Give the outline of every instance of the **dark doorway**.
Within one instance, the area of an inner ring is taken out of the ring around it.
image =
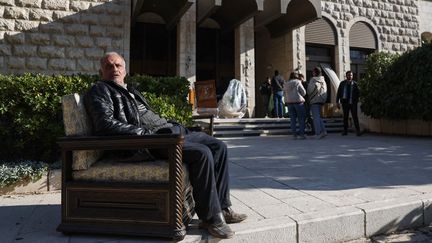
[[[234,31],[227,32],[223,32],[219,29],[213,28],[197,28],[197,35],[196,57],[197,65],[197,82],[207,80],[215,80],[217,100],[218,100],[222,97],[228,86],[230,80],[235,77],[235,72],[234,57],[235,53],[234,44]]]
[[[167,31],[165,24],[160,24],[136,22],[131,29],[130,58],[130,74],[145,74],[153,76],[176,76],[176,43],[177,39],[176,28]]]

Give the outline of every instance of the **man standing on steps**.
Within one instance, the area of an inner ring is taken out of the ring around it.
[[[343,80],[339,85],[336,98],[337,106],[340,110],[340,104],[342,104],[343,118],[344,130],[342,136],[347,135],[348,129],[348,122],[349,112],[351,112],[352,117],[356,131],[357,136],[361,136],[360,128],[359,123],[357,111],[358,104],[360,93],[357,82],[353,81],[353,71],[346,71],[346,80]]]

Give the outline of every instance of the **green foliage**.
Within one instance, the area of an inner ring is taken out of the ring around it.
[[[176,98],[186,101],[189,90],[189,82],[186,78],[182,77],[154,77],[143,75],[133,75],[135,76],[130,76],[126,78],[126,83],[135,85],[139,91],[158,95],[162,95],[173,96]]]
[[[150,93],[144,93],[144,95],[147,99],[151,106],[154,111],[159,114],[163,117],[169,120],[174,120],[179,123],[188,126],[192,125],[192,110],[191,105],[177,98],[165,95],[160,96]]]
[[[142,92],[154,110],[162,116],[170,120],[174,120],[177,122],[188,126],[192,124],[192,109],[190,105],[187,101],[187,98],[189,90],[189,81],[183,77],[153,77],[142,75],[135,75],[127,78],[126,82],[129,84],[135,85],[140,92]]]
[[[423,46],[399,56],[398,55],[381,53],[371,55],[366,62],[368,72],[365,78],[359,83],[362,94],[362,109],[364,113],[374,118],[405,119],[415,119],[432,120],[432,45],[423,45]]]
[[[88,88],[94,79],[94,76],[75,75],[77,76],[51,76],[36,74],[25,74],[23,75],[0,75],[0,138],[1,136],[0,145],[3,148],[0,151],[0,158],[9,159],[20,157],[22,159],[30,159],[50,161],[55,156],[56,138],[63,135],[61,104],[61,96],[75,92],[80,92]]]
[[[29,179],[33,181],[37,180],[41,178],[43,174],[47,172],[48,168],[47,164],[42,162],[36,161],[32,161],[24,160],[26,161],[6,162],[0,162],[0,188],[5,187],[14,183],[25,179]]]
[[[58,159],[56,141],[58,137],[64,136],[61,106],[61,97],[67,94],[75,93],[83,93],[94,83],[98,80],[98,76],[84,75],[63,76],[59,75],[52,76],[37,74],[25,74],[23,75],[0,75],[0,138],[0,148],[0,159],[6,160],[27,159],[51,162]],[[189,83],[185,78],[172,77],[168,78],[154,78],[147,76],[133,76],[126,81],[137,85],[140,91],[146,91],[150,103],[156,111],[160,112],[163,116],[169,119],[174,119],[181,123],[188,125],[191,119],[191,109],[186,100]]]

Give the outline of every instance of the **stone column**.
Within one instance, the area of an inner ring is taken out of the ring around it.
[[[255,117],[255,59],[254,26],[254,22],[253,17],[235,29],[235,73],[236,79],[240,80],[245,87],[247,100],[247,109],[245,117]]]
[[[177,75],[185,77],[189,80],[190,84],[190,88],[193,89],[196,78],[196,3],[194,3],[184,15],[181,19],[177,29]]]
[[[289,75],[284,78],[288,79],[291,70],[298,70],[300,73],[305,74],[306,72],[306,61],[305,40],[305,27],[301,27],[292,31],[292,64],[291,69],[288,74]],[[289,48],[290,43],[286,43],[286,44]],[[288,65],[288,69],[290,68]]]

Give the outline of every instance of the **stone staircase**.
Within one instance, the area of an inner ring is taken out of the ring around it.
[[[215,118],[214,121],[214,133],[213,133],[215,137],[227,137],[250,136],[257,136],[280,135],[287,135],[291,134],[290,123],[290,118],[253,118],[231,119],[221,119]],[[341,117],[337,117],[333,118],[323,118],[328,132],[331,133],[342,132],[343,128],[343,123]],[[311,129],[306,129],[306,134],[311,134]]]

